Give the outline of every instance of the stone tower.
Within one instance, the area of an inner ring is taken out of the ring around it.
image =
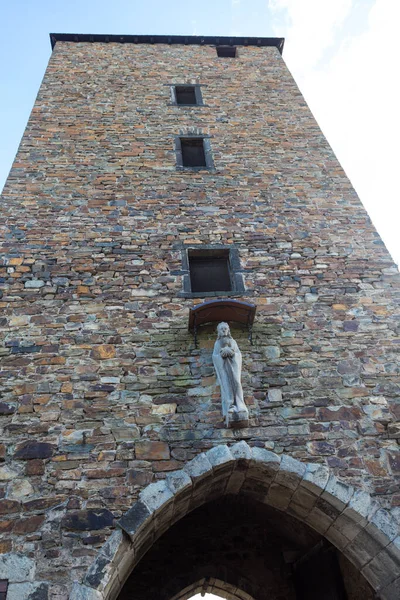
[[[128,600],[187,600],[198,592],[212,591],[230,600],[395,599],[400,598],[399,475],[399,274],[282,60],[283,39],[52,35],[53,53],[2,197],[0,300],[1,356],[0,451],[0,598],[40,600]],[[224,420],[212,359],[217,321],[228,321],[242,355],[242,386],[249,419],[238,426]]]

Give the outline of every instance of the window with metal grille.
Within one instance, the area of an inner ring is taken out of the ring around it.
[[[201,89],[198,89],[198,93],[196,93],[198,86],[191,85],[189,86],[185,86],[175,86],[175,92],[176,104],[181,105],[196,105],[201,104],[198,97]]]
[[[209,292],[232,291],[232,285],[229,261],[229,250],[199,250],[195,249],[188,252],[189,266],[191,289],[192,292]]]
[[[240,296],[245,292],[243,270],[241,266],[238,248],[231,245],[198,245],[190,247],[179,245],[182,253],[182,270],[173,273],[183,275],[183,290],[177,294],[181,297],[189,298],[227,296]]]
[[[0,600],[6,600],[7,594],[8,584],[8,580],[4,579],[0,579]]]
[[[237,51],[236,47],[228,46],[217,46],[216,49],[218,57],[227,58],[235,58],[237,55]]]

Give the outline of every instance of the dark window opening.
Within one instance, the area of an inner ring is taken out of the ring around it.
[[[206,167],[207,165],[204,147],[203,138],[199,137],[200,138],[181,138],[182,164],[185,167]]]
[[[218,57],[227,58],[234,58],[237,56],[236,47],[226,46],[217,46],[216,49]]]
[[[198,104],[197,99],[195,86],[175,86],[176,103],[179,105],[194,105]]]
[[[232,286],[229,261],[229,250],[211,250],[207,251],[195,250],[189,250],[189,265],[191,288],[192,292],[211,292],[232,291]]]
[[[0,600],[6,600],[7,594],[8,584],[8,580],[4,579],[0,579]]]
[[[183,290],[177,294],[186,298],[223,296],[242,295],[245,291],[244,282],[238,248],[231,245],[197,245],[192,247],[182,246],[182,272],[178,272],[183,276]]]

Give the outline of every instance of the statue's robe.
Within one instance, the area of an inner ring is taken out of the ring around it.
[[[222,411],[227,427],[230,421],[240,421],[248,418],[248,411],[243,398],[243,392],[241,382],[242,356],[236,342],[231,337],[225,338],[218,338],[214,346],[213,356],[213,361],[221,391]],[[233,357],[222,358],[221,354],[221,349],[227,346],[234,351]]]

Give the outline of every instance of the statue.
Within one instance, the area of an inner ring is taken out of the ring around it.
[[[248,410],[244,402],[241,381],[242,356],[236,341],[231,337],[229,325],[222,321],[217,327],[218,337],[215,343],[213,353],[213,362],[217,376],[221,391],[222,411],[227,428],[231,424],[234,426],[243,426],[247,425],[248,419]]]

